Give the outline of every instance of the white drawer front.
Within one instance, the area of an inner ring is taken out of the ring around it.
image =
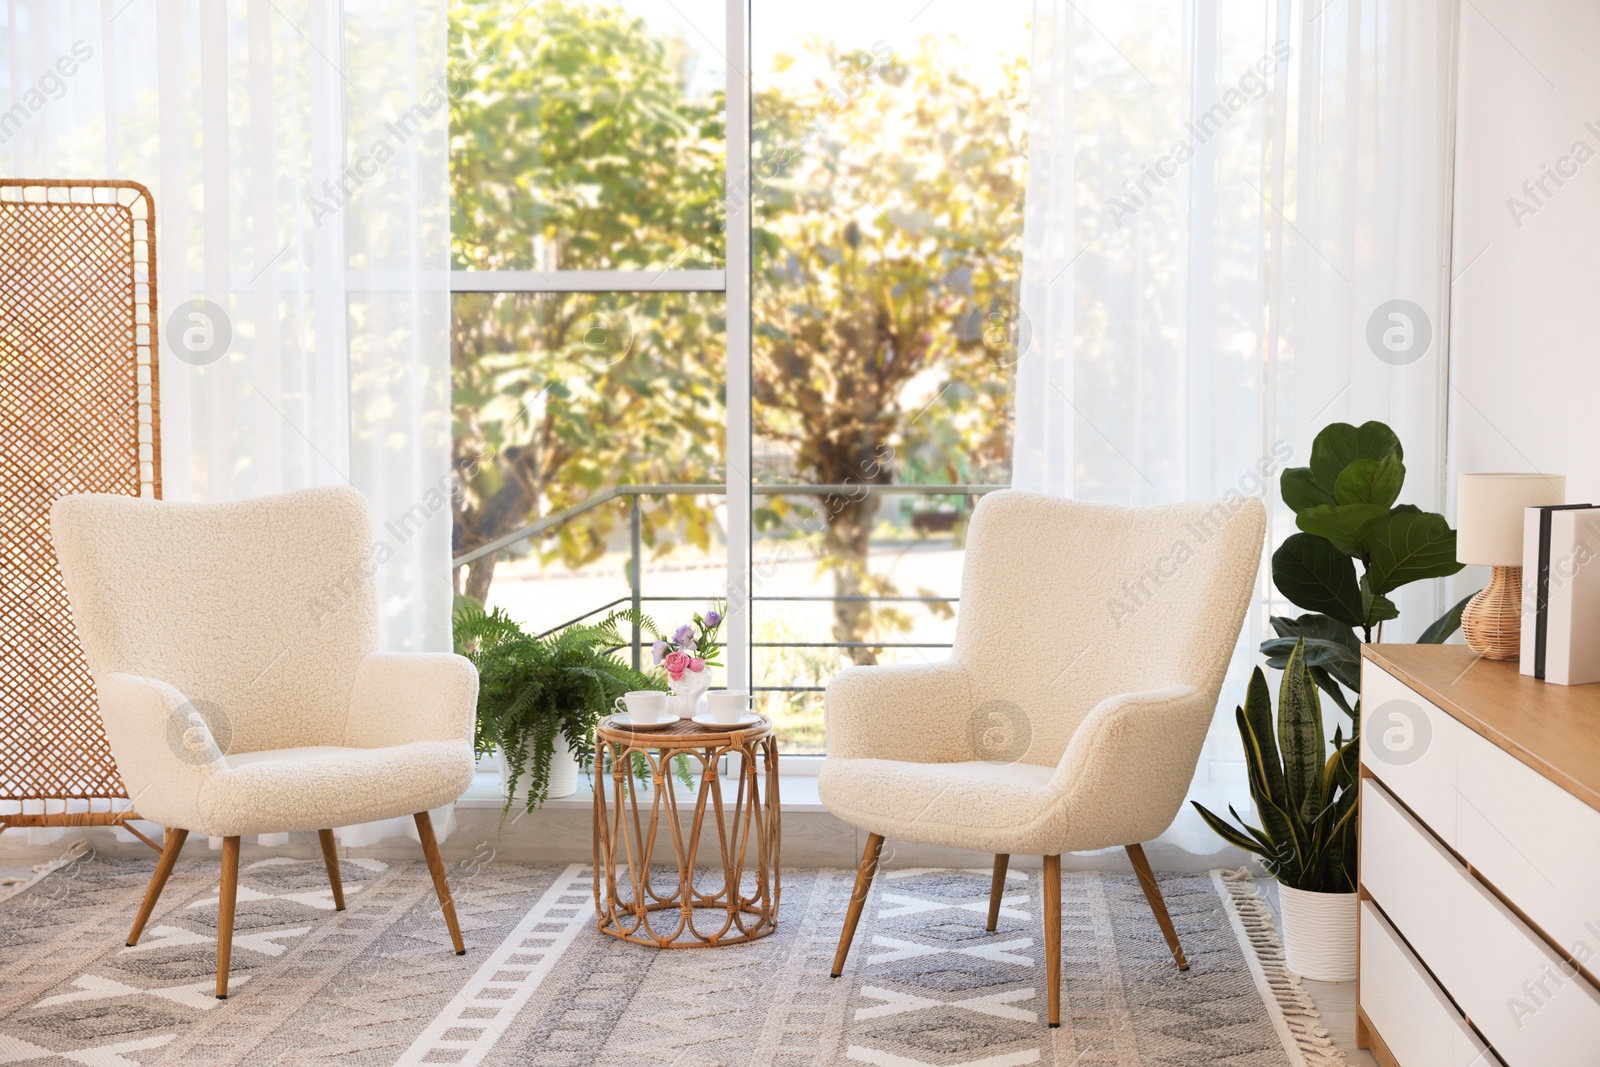
[[[1457,754],[1460,735],[1470,732],[1457,721],[1370,661],[1363,661],[1361,760],[1396,797],[1418,814],[1440,839],[1455,848]]]
[[[1460,740],[1456,850],[1488,881],[1557,943],[1579,960],[1588,960],[1591,972],[1600,972],[1600,813],[1473,732]]]
[[[1457,940],[1470,936],[1460,927],[1451,890],[1458,876],[1458,868],[1446,851],[1412,820],[1372,778],[1362,781],[1360,845],[1360,882],[1420,957],[1452,993],[1456,992],[1448,976],[1457,956]]]
[[[1465,1023],[1429,975],[1369,901],[1361,904],[1360,929],[1360,1006],[1402,1067],[1498,1067],[1499,1062]]]
[[[1509,1067],[1594,1067],[1600,1044],[1600,995],[1581,978],[1565,976],[1560,959],[1530,930],[1486,890],[1377,785],[1367,779],[1362,792],[1362,880],[1370,894],[1471,1021],[1482,1032]]]

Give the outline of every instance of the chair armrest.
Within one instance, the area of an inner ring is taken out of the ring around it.
[[[966,718],[973,711],[970,682],[965,670],[953,660],[930,664],[850,667],[831,678],[825,692],[826,754],[836,758],[873,758],[920,762],[954,762],[973,758]]]
[[[198,824],[198,797],[207,780],[228,768],[223,757],[232,733],[225,709],[190,701],[174,687],[158,680],[130,673],[112,673],[96,680],[99,708],[113,756],[133,806],[142,817],[166,826],[191,827]]]
[[[398,653],[376,652],[368,654],[358,665],[347,718],[344,743],[350,747],[373,748],[423,741],[465,741],[472,742],[479,682],[476,668],[465,657],[447,653]]]
[[[1114,696],[1101,701],[1078,727],[1060,761],[1052,781],[1071,816],[1073,851],[1139,843],[1159,836],[1174,820],[1188,791],[1215,709],[1215,698],[1190,684]]]

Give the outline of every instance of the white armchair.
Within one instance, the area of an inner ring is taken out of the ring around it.
[[[1249,497],[1139,508],[1070,501],[1030,492],[1006,491],[985,496],[970,520],[956,637],[950,660],[926,665],[848,668],[829,682],[825,698],[827,753],[818,788],[827,809],[869,834],[832,972],[841,974],[885,837],[995,853],[988,930],[995,930],[1009,854],[1042,855],[1045,861],[1045,931],[1049,1026],[1059,1026],[1061,853],[1125,846],[1179,968],[1188,966],[1141,844],[1163,832],[1177,814],[1192,778],[1254,584],[1264,540],[1265,508]]]
[[[352,488],[319,488],[225,504],[176,504],[109,495],[64,496],[50,510],[52,537],[118,769],[141,816],[167,826],[165,846],[127,943],[137,943],[190,831],[224,838],[216,996],[226,998],[241,835],[303,831],[318,832],[337,910],[345,907],[332,828],[412,814],[456,952],[465,950],[428,812],[457,800],[473,775],[472,725],[479,680],[470,662],[456,655],[378,653],[378,612],[373,574],[379,559],[364,497]]]

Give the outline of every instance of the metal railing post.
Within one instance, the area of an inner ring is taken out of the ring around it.
[[[630,559],[629,574],[632,614],[631,638],[632,666],[635,671],[640,671],[642,660],[640,616],[641,608],[641,582],[640,578],[641,540],[641,514],[639,493],[634,493],[631,497]]]

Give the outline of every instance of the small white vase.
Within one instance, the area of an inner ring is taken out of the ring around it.
[[[669,703],[669,710],[677,714],[680,719],[690,719],[701,711],[700,703],[711,682],[710,671],[708,667],[698,672],[686,670],[678,680],[669,679],[669,687],[674,697]]]
[[[1357,978],[1358,897],[1356,893],[1326,893],[1303,891],[1279,884],[1279,895],[1286,968],[1301,977],[1319,981],[1347,982]]]
[[[577,790],[579,767],[578,759],[562,737],[558,734],[551,760],[548,775],[546,799],[558,799],[572,796]],[[525,802],[530,777],[526,765],[516,774],[514,784],[504,751],[498,753],[503,790],[509,791],[514,801]]]

